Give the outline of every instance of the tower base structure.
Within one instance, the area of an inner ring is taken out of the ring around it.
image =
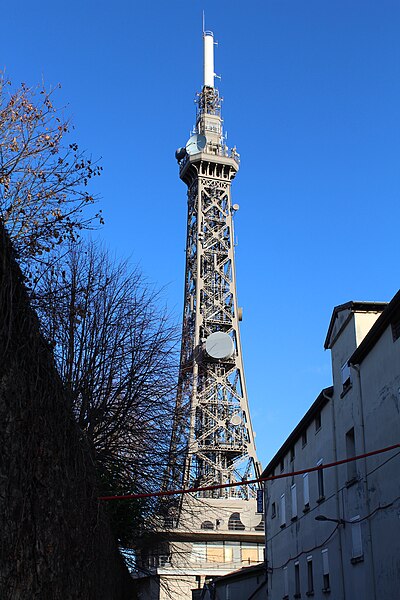
[[[256,504],[255,500],[198,498],[193,496],[186,496],[179,522],[174,523],[173,519],[168,523],[169,527],[155,532],[146,552],[142,552],[138,564],[138,597],[142,600],[191,600],[193,590],[201,589],[206,581],[229,573],[243,567],[260,563],[264,560],[264,552],[265,542],[262,515],[256,513]]]

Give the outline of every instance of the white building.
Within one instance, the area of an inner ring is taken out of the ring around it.
[[[256,507],[254,503],[239,498],[222,500],[209,498],[205,500],[188,494],[185,499],[187,505],[181,519],[179,528],[172,525],[166,532],[164,526],[160,532],[154,532],[154,543],[148,544],[148,548],[139,557],[140,576],[137,580],[138,599],[147,600],[184,600],[192,598],[192,590],[201,590],[206,582],[246,567],[258,565],[264,558],[264,524],[261,514],[255,514]]]
[[[326,469],[283,477],[265,484],[267,586],[269,598],[273,600],[310,597],[337,600],[388,600],[400,597],[400,453],[398,449]],[[264,471],[263,477],[285,475],[395,445],[400,443],[400,291],[390,303],[350,302],[334,309],[324,347],[331,350],[332,360],[333,386],[323,390]]]

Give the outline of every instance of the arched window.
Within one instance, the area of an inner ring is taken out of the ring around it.
[[[243,530],[246,528],[243,524],[240,519],[240,515],[237,511],[236,513],[232,513],[230,517],[229,518],[228,525],[228,529],[231,530]]]
[[[206,530],[213,530],[214,528],[214,524],[210,521],[205,521],[201,523],[201,529]]]

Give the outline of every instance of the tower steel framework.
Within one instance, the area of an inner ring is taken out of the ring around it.
[[[239,323],[241,317],[237,302],[234,251],[233,215],[239,207],[231,204],[231,184],[239,169],[239,156],[235,148],[228,149],[222,128],[221,99],[214,85],[213,34],[204,31],[204,84],[197,98],[197,112],[195,128],[185,147],[176,150],[180,177],[187,186],[188,201],[185,286],[180,367],[174,422],[168,465],[165,472],[164,489],[195,488],[234,483],[238,486],[173,496],[160,505],[160,524],[154,533],[153,545],[142,548],[138,554],[145,575],[140,582],[140,592],[146,600],[180,599],[191,597],[191,589],[201,587],[207,579],[229,573],[245,565],[263,562],[264,540],[262,516],[257,510],[256,488],[245,482],[260,475],[248,405],[240,339]]]
[[[221,114],[221,99],[218,91],[214,86],[213,33],[204,31],[204,85],[197,97],[196,126],[185,148],[176,150],[180,177],[187,186],[188,207],[184,304],[180,368],[174,426],[167,479],[169,484],[197,487],[246,481],[260,474],[249,411],[240,339],[239,323],[242,314],[237,302],[235,269],[233,215],[239,207],[231,204],[231,184],[239,169],[240,160],[236,148],[228,149],[224,135]],[[249,499],[255,497],[255,488],[247,485],[197,494],[204,497]]]

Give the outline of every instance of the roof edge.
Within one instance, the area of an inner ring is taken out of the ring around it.
[[[332,398],[333,392],[333,386],[331,386],[321,390],[319,395],[290,434],[274,456],[265,468],[262,474],[262,477],[267,477],[270,472],[280,461],[282,455],[286,454],[289,449],[298,438],[305,425],[310,423],[317,412]]]
[[[339,312],[344,311],[342,310],[350,309],[352,313],[357,312],[383,312],[388,304],[387,302],[365,301],[351,301],[334,307],[328,328],[324,344],[324,348],[325,350],[330,348],[330,338],[332,333],[336,318]]]
[[[348,363],[353,365],[361,363],[375,345],[391,322],[394,316],[398,313],[400,314],[400,290],[399,290],[387,305],[385,309],[373,325],[365,337],[349,359]]]

